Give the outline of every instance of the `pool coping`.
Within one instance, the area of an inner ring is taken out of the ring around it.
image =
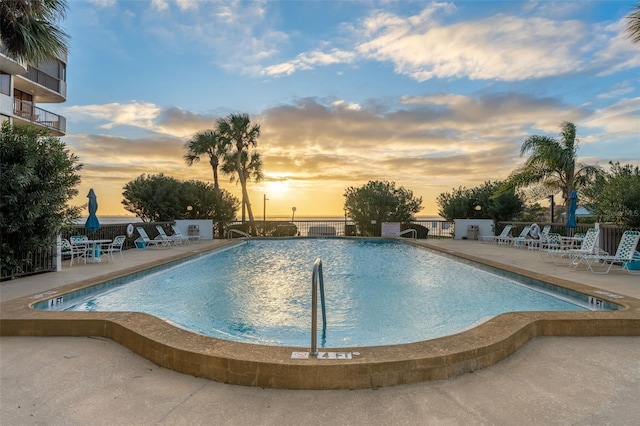
[[[98,336],[111,339],[160,366],[180,372],[231,384],[285,389],[358,389],[397,385],[449,378],[495,364],[516,351],[532,338],[542,336],[640,336],[640,300],[630,297],[617,298],[596,292],[598,288],[439,247],[418,243],[430,249],[596,297],[624,307],[617,311],[560,312],[518,312],[502,314],[474,328],[452,335],[421,342],[398,345],[331,349],[327,351],[352,353],[354,358],[345,360],[292,359],[292,352],[308,351],[308,348],[266,346],[228,341],[200,335],[179,328],[151,315],[132,312],[67,312],[34,310],[33,305],[47,299],[168,263],[224,247],[227,243],[220,246],[192,251],[64,286],[38,294],[7,301],[0,304],[0,336]]]

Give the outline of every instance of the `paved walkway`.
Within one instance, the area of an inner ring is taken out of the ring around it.
[[[110,340],[83,337],[75,338],[1,337],[0,342],[0,425],[183,425],[208,424],[231,425],[287,425],[291,424],[406,425],[430,424],[447,425],[604,425],[636,425],[640,416],[640,337],[536,338],[512,356],[493,366],[448,380],[368,390],[344,391],[292,391],[231,386],[162,369]],[[457,251],[559,276],[619,294],[640,298],[640,279],[621,272],[600,276],[544,263],[538,253],[466,241],[428,241],[446,250]],[[0,301],[8,300],[110,272],[115,268],[126,268],[185,251],[204,248],[213,243],[204,243],[168,250],[128,251],[124,263],[73,266],[59,273],[43,275],[0,284]]]

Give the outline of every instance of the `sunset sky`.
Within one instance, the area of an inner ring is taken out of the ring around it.
[[[487,180],[504,179],[521,161],[519,146],[531,134],[558,136],[563,120],[577,124],[580,161],[606,167],[609,160],[640,165],[640,44],[631,44],[624,31],[625,18],[633,9],[635,1],[491,1],[433,2],[415,1],[239,1],[165,0],[141,1],[88,0],[68,2],[69,12],[62,25],[71,38],[67,72],[68,95],[66,104],[42,106],[67,117],[66,143],[84,165],[76,206],[84,204],[90,187],[98,194],[99,215],[128,215],[121,204],[123,185],[141,175],[162,173],[181,179],[213,180],[207,160],[188,168],[183,158],[185,142],[197,131],[214,128],[216,119],[232,113],[247,113],[262,129],[257,147],[264,160],[265,181],[248,186],[256,218],[263,216],[263,196],[267,197],[267,216],[289,215],[295,205],[297,216],[342,216],[345,189],[372,180],[390,180],[424,198],[422,216],[437,215],[436,196],[460,186],[474,187]],[[221,186],[239,196],[241,189],[222,175]]]

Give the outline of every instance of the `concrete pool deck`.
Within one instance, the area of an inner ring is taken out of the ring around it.
[[[63,424],[274,424],[339,422],[349,424],[415,424],[429,422],[451,424],[634,424],[640,412],[637,402],[640,385],[640,337],[549,337],[533,339],[512,355],[495,365],[447,380],[360,391],[288,391],[232,386],[193,377],[160,368],[112,341],[100,338],[62,337],[1,337],[0,342],[0,423],[5,424],[38,423]],[[469,241],[429,240],[427,245],[530,270],[618,294],[636,298],[640,296],[640,283],[637,277],[618,271],[602,276],[542,262],[538,253]],[[180,250],[206,249],[209,242],[182,248],[128,252],[124,263],[73,266],[55,274],[48,274],[0,284],[0,300],[7,301],[122,269],[176,255]]]

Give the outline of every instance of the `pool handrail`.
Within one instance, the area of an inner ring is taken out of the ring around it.
[[[407,229],[395,235],[394,237],[397,238],[401,237],[403,235],[411,233],[413,239],[417,239],[417,230],[412,228],[408,229]]]
[[[232,233],[236,233],[239,234],[244,237],[250,238],[251,236],[251,235],[245,232],[241,231],[237,229],[229,229],[227,235],[228,239],[232,239]]]
[[[326,337],[326,315],[323,276],[322,267],[322,260],[318,257],[314,263],[312,275],[312,309],[311,340],[311,348],[310,353],[314,356],[318,356],[317,345],[317,302],[318,284],[320,289],[323,326],[323,335],[322,333],[323,341]]]

